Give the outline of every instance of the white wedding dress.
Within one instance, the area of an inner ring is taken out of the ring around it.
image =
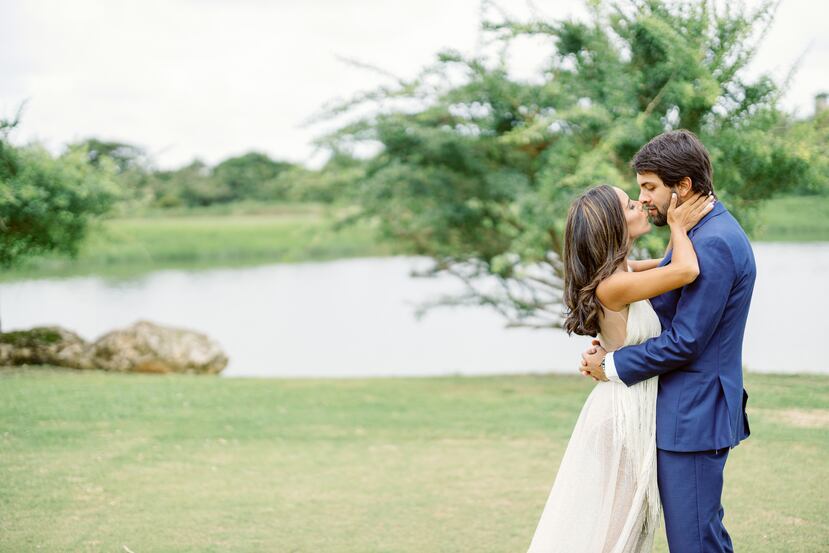
[[[655,529],[658,525],[661,510],[656,474],[655,414],[658,381],[655,377],[629,387],[617,382],[599,382],[587,398],[577,421],[527,553],[649,553],[652,549]],[[662,328],[649,300],[631,303],[626,314],[605,309],[599,340],[608,352],[626,345],[637,344],[660,334]]]

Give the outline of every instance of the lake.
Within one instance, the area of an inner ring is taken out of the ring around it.
[[[449,276],[432,279],[410,277],[410,270],[429,267],[430,259],[414,257],[388,257],[194,271],[162,271],[127,280],[107,280],[96,277],[33,280],[0,284],[0,309],[4,331],[57,323],[91,340],[108,331],[142,319],[202,331],[218,341],[231,358],[223,376],[278,377],[324,377],[470,375],[541,372],[575,373],[580,354],[590,340],[555,330],[505,329],[501,317],[486,308],[436,308],[419,321],[413,316],[417,303],[462,290],[460,282]],[[829,311],[829,295],[825,291],[829,261],[829,243],[805,244],[758,243],[754,245],[758,274],[744,344],[744,363],[749,371],[783,373],[829,373],[829,359],[819,348],[829,336],[821,316]]]

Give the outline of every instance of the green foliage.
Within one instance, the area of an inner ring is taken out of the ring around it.
[[[156,192],[153,186],[155,182],[151,159],[144,149],[135,145],[123,142],[107,141],[95,138],[89,138],[69,145],[68,149],[78,149],[84,151],[89,162],[93,167],[110,166],[114,167],[116,181],[120,188],[119,201],[116,210],[131,211],[138,205],[145,205],[153,201]]]
[[[195,160],[180,169],[155,171],[151,175],[154,198],[153,204],[161,207],[200,206],[230,202],[234,197],[234,193],[228,185],[213,177],[210,167],[199,160]]]
[[[80,142],[70,147],[77,147],[85,149],[88,159],[93,166],[98,166],[106,160],[112,161],[115,165],[119,174],[125,173],[130,170],[145,169],[148,165],[147,155],[143,149],[137,146],[121,142],[109,141],[105,141],[95,138],[91,138]]]
[[[311,170],[298,166],[282,172],[273,183],[284,190],[285,197],[288,201],[299,202],[322,202],[327,203],[346,202],[353,198],[351,194],[359,181],[365,177],[365,163],[353,157],[339,153],[334,153],[325,165],[320,170]]]
[[[8,133],[16,126],[17,122],[1,122],[0,127],[0,231],[0,267],[9,268],[18,265],[23,259],[52,252],[75,255],[93,219],[108,212],[117,197],[118,189],[113,180],[114,167],[106,161],[95,167],[88,160],[88,152],[83,148],[70,148],[56,159],[40,146],[15,147],[8,142]]]
[[[780,88],[767,76],[749,80],[742,74],[773,14],[770,2],[752,11],[700,1],[681,2],[643,1],[591,2],[588,20],[518,22],[510,20],[484,21],[483,30],[500,53],[495,59],[445,52],[415,80],[368,93],[331,109],[324,117],[346,115],[373,103],[378,108],[319,141],[341,151],[360,143],[380,144],[380,153],[371,160],[359,190],[363,210],[359,217],[378,219],[383,235],[403,242],[411,252],[435,258],[433,273],[450,272],[468,284],[468,294],[442,302],[494,306],[514,325],[557,326],[560,320],[560,295],[562,231],[570,200],[586,188],[605,181],[637,193],[629,161],[642,144],[663,131],[682,127],[696,132],[711,152],[718,195],[750,232],[760,201],[816,178],[812,165],[814,150],[804,146],[809,136],[794,140],[787,117],[777,107]],[[510,78],[504,59],[511,40],[528,37],[546,41],[554,51],[541,75],[529,83]],[[655,234],[642,242],[654,252],[664,247],[664,235]]]
[[[811,117],[791,122],[788,135],[790,142],[801,149],[803,158],[808,160],[808,164],[811,172],[811,178],[793,183],[792,191],[800,195],[829,195],[829,109],[824,109]]]
[[[276,188],[262,185],[274,179],[283,171],[293,166],[288,163],[271,160],[267,155],[256,152],[251,152],[240,156],[230,158],[218,164],[212,171],[212,176],[220,185],[230,190],[231,199],[251,198],[280,200],[284,198],[280,190]]]
[[[264,202],[320,202],[331,203],[346,197],[354,182],[364,176],[365,163],[350,156],[335,153],[321,170],[312,170],[286,162],[276,161],[261,153],[251,152],[227,159],[212,167],[197,159],[182,167],[166,170],[155,168],[142,149],[130,144],[103,141],[92,138],[69,147],[85,151],[90,164],[96,167],[105,162],[114,165],[116,179],[122,190],[119,210],[126,215],[144,207],[178,208],[187,207],[200,207],[249,201]]]

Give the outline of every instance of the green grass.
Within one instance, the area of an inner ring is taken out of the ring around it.
[[[135,217],[123,217],[106,220],[91,232],[76,259],[53,257],[33,259],[22,267],[0,275],[0,281],[44,277],[95,274],[107,276],[131,276],[154,270],[176,268],[194,269],[218,267],[233,267],[271,263],[386,255],[393,253],[391,247],[378,241],[369,225],[364,223],[338,230],[333,229],[332,224],[338,214],[322,206],[304,204],[272,205],[255,204],[236,206],[222,206],[221,210],[211,208],[180,210],[168,212],[145,212]]]
[[[580,408],[593,384],[580,377],[534,376],[300,380],[264,380],[177,376],[126,375],[33,368],[0,370],[0,551],[70,551],[199,552],[221,551],[338,552],[525,552]],[[726,523],[738,549],[754,553],[826,551],[829,546],[829,501],[825,492],[829,451],[829,377],[748,375],[747,382],[752,437],[732,452],[726,470]],[[661,530],[656,551],[667,552]]]
[[[758,215],[759,226],[753,238],[760,241],[785,242],[829,242],[829,196],[795,196],[777,198],[769,201],[762,207]]]

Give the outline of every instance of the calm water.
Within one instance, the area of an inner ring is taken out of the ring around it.
[[[552,330],[504,329],[502,319],[484,308],[437,308],[419,321],[413,316],[416,303],[462,289],[452,277],[433,279],[410,278],[409,270],[430,266],[426,258],[396,257],[263,266],[252,268],[199,271],[164,271],[117,283],[96,278],[25,281],[0,285],[0,309],[4,331],[51,324],[64,326],[91,340],[112,329],[143,319],[203,331],[218,341],[231,358],[224,376],[382,376],[548,372],[574,373],[578,359],[588,340]],[[758,276],[746,334],[744,361],[750,370],[761,372],[829,372],[829,360],[819,349],[829,335],[823,315],[829,312],[829,296],[825,289],[829,260],[829,244],[755,244]]]

